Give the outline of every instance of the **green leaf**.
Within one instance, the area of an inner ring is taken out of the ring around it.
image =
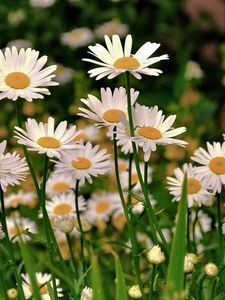
[[[187,178],[185,174],[183,185],[182,188],[182,193],[178,208],[178,217],[174,236],[169,264],[167,275],[166,288],[166,296],[170,298],[173,293],[182,291],[184,287],[184,258],[186,250],[186,238],[187,216]]]
[[[94,256],[92,258],[92,267],[91,276],[92,280],[93,296],[93,300],[104,300],[104,295],[103,291],[102,284],[101,276],[98,263],[97,258],[98,257]]]
[[[126,285],[122,268],[119,257],[116,255],[114,255],[115,259],[116,277],[116,300],[127,300],[127,289]]]

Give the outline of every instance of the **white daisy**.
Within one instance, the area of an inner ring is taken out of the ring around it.
[[[123,24],[117,20],[111,20],[100,25],[95,29],[95,33],[97,37],[102,38],[104,38],[105,35],[110,36],[110,37],[115,34],[119,35],[120,37],[124,37],[128,32],[128,26],[127,24]]]
[[[126,89],[122,87],[117,88],[112,92],[110,88],[101,88],[101,101],[96,97],[92,95],[88,95],[88,99],[80,99],[89,109],[83,108],[78,109],[82,112],[77,114],[90,119],[91,119],[97,122],[99,126],[114,126],[118,125],[119,121],[124,118],[127,119],[127,100]],[[133,105],[137,99],[139,92],[135,91],[131,88],[131,101]]]
[[[46,8],[51,6],[55,4],[54,3],[57,1],[55,0],[30,0],[30,5],[34,7]]]
[[[38,59],[39,51],[33,50],[31,48],[25,49],[23,48],[18,51],[16,47],[12,47],[11,49],[7,47],[5,51],[5,55],[0,49],[0,100],[4,98],[10,99],[14,101],[20,97],[25,99],[30,102],[34,99],[43,98],[45,97],[41,94],[50,95],[50,93],[46,86],[51,86],[58,85],[58,83],[51,80],[55,75],[50,74],[56,70],[55,64],[46,68],[42,69],[47,61],[47,56],[43,56]]]
[[[121,203],[120,198],[118,193],[114,193],[104,192],[100,194],[92,194],[91,198],[87,200],[87,207],[85,215],[88,221],[93,224],[99,221],[108,221],[113,212],[118,206]]]
[[[90,141],[90,142],[95,141],[99,139],[99,130],[96,126],[92,125],[87,125],[79,130],[83,131],[75,135],[74,140],[74,141],[78,142],[83,141],[83,142]]]
[[[28,168],[24,158],[22,160],[20,157],[16,152],[3,154],[5,150],[7,142],[5,141],[4,141],[0,143],[0,184],[3,191],[5,192],[8,185],[12,185],[12,186],[20,184],[20,181],[24,180],[28,171]]]
[[[66,194],[64,193],[59,194],[51,197],[51,200],[47,201],[46,202],[46,209],[50,218],[63,216],[65,215],[69,215],[73,217],[77,216],[76,215],[75,200],[75,196],[73,192],[71,192]],[[84,211],[86,208],[86,202],[83,196],[79,196],[78,200],[79,204],[79,211]]]
[[[70,31],[71,32],[66,32],[62,34],[60,39],[62,44],[65,45],[69,46],[72,49],[74,49],[85,46],[93,40],[93,34],[91,30],[89,28],[85,27],[79,27],[81,28],[76,28]]]
[[[29,241],[30,239],[30,237],[26,234],[26,230],[32,233],[36,233],[37,232],[37,228],[35,223],[32,221],[26,218],[20,217],[7,217],[6,220],[8,231],[9,236],[12,241],[15,242],[20,241],[21,238],[24,241]]]
[[[135,115],[137,126],[135,132],[135,136],[133,140],[136,142],[139,147],[141,147],[144,153],[144,160],[148,161],[150,157],[152,151],[156,151],[156,145],[159,144],[163,145],[168,144],[176,144],[180,146],[184,146],[188,143],[179,139],[172,138],[186,131],[186,127],[181,127],[174,129],[171,127],[176,119],[176,115],[172,115],[166,118],[166,119],[161,110],[159,111],[157,106],[156,106],[149,110],[145,108],[139,107],[137,113],[137,108],[135,111]]]
[[[31,48],[32,46],[32,45],[31,41],[23,39],[17,39],[15,40],[11,40],[11,41],[7,43],[7,47],[11,48],[12,47],[14,46],[18,49],[16,50],[20,50],[22,48]]]
[[[57,68],[55,72],[55,80],[60,84],[62,85],[67,83],[71,81],[72,81],[74,74],[74,70],[61,64],[57,64]]]
[[[204,233],[208,232],[212,230],[212,225],[213,221],[211,217],[206,213],[201,210],[200,210],[197,215],[197,223],[195,223],[194,234],[195,234],[195,238],[197,238],[197,240],[201,240],[204,236]],[[195,221],[196,216],[196,212],[194,211],[192,211],[190,219],[191,226],[193,227],[193,225]]]
[[[109,170],[111,166],[111,162],[109,159],[110,155],[103,149],[99,150],[99,145],[93,146],[89,141],[87,144],[82,146],[82,148],[75,150],[64,152],[62,154],[58,161],[52,161],[56,163],[55,168],[55,174],[62,174],[73,176],[74,180],[79,180],[81,185],[84,184],[85,180],[91,183],[92,181],[92,176],[96,177],[101,174],[105,174]]]
[[[124,50],[118,35],[112,35],[112,42],[109,37],[110,36],[105,35],[105,41],[107,48],[106,48],[99,44],[97,44],[94,46],[89,46],[90,51],[89,53],[100,60],[86,59],[82,59],[84,60],[101,66],[88,71],[90,77],[94,77],[98,80],[106,76],[111,79],[127,71],[128,71],[134,76],[138,79],[142,78],[140,74],[142,74],[154,76],[158,76],[162,71],[158,69],[149,68],[149,66],[161,60],[169,59],[167,54],[156,57],[149,57],[159,48],[160,44],[148,42],[143,45],[135,54],[131,54],[132,43],[132,39],[131,35],[127,35],[125,42]]]
[[[30,205],[36,198],[36,194],[33,192],[26,192],[20,191],[17,193],[12,193],[7,196],[4,199],[6,209],[7,208],[16,208],[20,205],[23,205],[30,206]]]
[[[75,183],[72,177],[73,176],[66,176],[63,174],[60,175],[53,172],[49,178],[46,184],[46,191],[47,195],[52,196],[56,194],[62,193],[66,193],[71,191],[71,189],[73,189],[75,185]]]
[[[87,286],[85,286],[82,291],[80,300],[92,300],[93,298],[93,292],[92,288],[91,288]]]
[[[200,147],[194,154],[194,155],[190,158],[196,162],[204,166],[196,166],[195,173],[209,189],[212,189],[214,193],[221,193],[222,187],[225,183],[225,141],[221,144],[218,142],[214,142],[211,144],[207,141],[207,151]]]
[[[25,124],[26,126],[26,131],[19,127],[15,126],[15,131],[16,135],[14,136],[18,139],[18,143],[27,146],[29,151],[36,151],[41,154],[45,153],[49,157],[58,157],[61,155],[61,151],[66,150],[74,149],[78,147],[78,144],[73,141],[74,137],[76,133],[76,127],[75,125],[67,129],[67,121],[62,121],[54,130],[55,121],[53,117],[49,117],[47,123],[40,122],[39,125],[35,119],[31,119],[29,118]]]
[[[36,272],[36,275],[35,273],[37,283],[41,297],[42,300],[51,300],[50,294],[48,290],[47,283],[49,283],[53,289],[53,283],[51,279],[51,274],[45,273]],[[30,299],[30,298],[32,295],[32,286],[31,281],[28,274],[21,274],[22,280],[22,286],[25,296],[26,299]],[[58,298],[59,297],[63,297],[62,290],[63,292],[63,289],[59,287],[60,283],[60,280],[56,278],[56,283],[57,289],[56,289]]]
[[[206,201],[213,196],[213,193],[207,191],[207,188],[197,176],[196,177],[195,171],[196,167],[193,167],[192,164],[184,164],[182,168],[177,168],[174,170],[175,178],[173,177],[167,177],[169,187],[168,188],[171,194],[174,196],[173,201],[177,201],[181,200],[182,188],[183,183],[185,172],[187,176],[187,197],[188,207],[191,207],[195,205],[201,206]]]

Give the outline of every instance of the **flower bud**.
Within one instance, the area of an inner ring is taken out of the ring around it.
[[[80,300],[92,300],[93,298],[93,292],[92,288],[86,286],[82,291]]]
[[[16,289],[14,288],[12,288],[8,290],[7,293],[8,297],[11,299],[16,299],[18,295],[18,293]]]
[[[197,255],[193,253],[188,253],[186,256],[187,258],[191,260],[191,261],[194,265],[198,263],[199,260]]]
[[[161,250],[160,246],[156,245],[157,246],[153,246],[153,247],[147,254],[147,258],[150,263],[153,264],[157,265],[163,263],[165,260],[165,256],[163,252]]]
[[[186,256],[185,255],[184,262],[184,273],[187,274],[191,273],[192,272],[194,268],[194,264],[192,263],[191,259]]]
[[[213,263],[209,263],[205,265],[204,268],[205,273],[209,276],[217,276],[219,271],[218,267],[214,264]]]
[[[62,217],[56,218],[55,217],[53,221],[56,228],[63,233],[65,233],[66,234],[71,232],[74,228],[74,219],[70,217],[66,216]]]
[[[133,206],[132,211],[133,214],[137,215],[141,214],[144,210],[144,204],[140,202],[139,202]]]
[[[81,219],[81,223],[83,231],[86,232],[90,231],[91,227],[92,227],[90,223],[89,223],[87,219]],[[80,231],[80,229],[77,219],[75,219],[74,224],[77,230]]]
[[[128,291],[129,296],[132,298],[137,299],[142,297],[142,294],[139,286],[137,285],[133,285]]]

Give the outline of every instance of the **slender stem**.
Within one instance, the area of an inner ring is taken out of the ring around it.
[[[0,185],[0,192],[1,210],[1,221],[2,227],[6,240],[7,248],[10,260],[13,267],[15,279],[16,279],[17,286],[19,297],[21,300],[25,300],[25,298],[22,286],[22,281],[17,268],[16,260],[14,255],[13,246],[9,237],[8,228],[7,230],[6,216],[4,200],[4,194],[2,189]]]
[[[202,296],[203,286],[204,281],[207,276],[207,274],[206,276],[205,274],[201,276],[199,282],[198,297],[199,300],[202,300]]]
[[[131,152],[129,155],[129,162],[128,177],[128,198],[127,205],[130,206],[131,204],[131,200],[132,196],[131,198],[132,182],[132,169],[133,155]]]
[[[221,263],[223,261],[224,257],[224,243],[222,229],[222,224],[221,207],[221,193],[217,193],[216,195],[217,201],[217,216],[216,214],[217,222],[217,230],[219,246],[219,263]]]
[[[150,287],[150,292],[149,299],[152,300],[153,299],[154,287],[155,273],[156,269],[156,265],[153,265],[152,274],[151,282]]]
[[[210,298],[208,299],[213,300],[215,299],[215,291],[217,282],[217,278],[215,278],[212,285]]]
[[[187,248],[188,252],[191,252],[192,248],[191,250],[190,237],[190,218],[191,214],[189,206],[187,209],[187,226],[186,230],[187,230],[186,234],[187,244]]]
[[[85,234],[83,230],[82,224],[80,216],[79,205],[78,199],[79,191],[79,180],[77,180],[76,183],[74,191],[75,195],[75,202],[76,212],[78,224],[79,229],[80,233],[80,238],[81,254],[82,268],[83,273],[87,272],[86,271],[86,267],[84,251],[84,243],[86,247],[85,237]],[[87,249],[88,252],[88,246],[86,249]]]
[[[54,265],[54,247],[52,242],[51,241],[51,237],[49,231],[48,221],[48,216],[47,211],[45,205],[46,196],[45,192],[47,179],[48,165],[48,157],[46,154],[45,159],[44,165],[43,178],[41,188],[41,203],[43,216],[43,220],[45,228],[47,243],[47,247],[48,245],[50,260],[53,267]],[[55,300],[59,299],[58,298],[57,294],[57,290],[56,279],[54,274],[52,271],[52,279],[54,295]]]
[[[66,237],[70,253],[71,257],[71,259],[73,267],[73,271],[75,274],[76,279],[78,279],[78,274],[76,266],[76,263],[74,255],[72,246],[71,237],[69,233],[66,233]]]
[[[158,243],[158,238],[156,233],[157,231],[162,243],[162,247],[168,256],[169,252],[169,247],[167,242],[162,232],[158,223],[153,209],[149,198],[148,191],[147,187],[144,182],[142,176],[139,163],[138,153],[136,145],[133,141],[132,143],[134,159],[138,176],[139,180],[145,199],[145,203],[147,216],[151,227],[154,240],[153,239],[154,243]],[[134,129],[132,111],[131,97],[130,88],[130,83],[129,72],[126,72],[126,81],[127,99],[128,103],[127,103],[130,132],[131,137],[134,137]]]
[[[145,161],[144,164],[144,182],[147,187],[148,185],[148,162]]]
[[[193,244],[194,252],[198,251],[197,250],[196,244],[195,229],[198,219],[198,215],[200,208],[197,210],[196,209],[196,213],[195,218],[193,223],[192,232],[193,240]]]
[[[116,127],[114,127],[113,135],[114,151],[115,172],[117,185],[118,190],[123,208],[125,217],[127,224],[129,235],[131,242],[132,247],[131,247],[133,262],[133,264],[138,285],[139,285],[142,295],[142,299],[146,299],[144,294],[143,285],[141,278],[140,263],[139,253],[137,241],[134,232],[135,232],[130,219],[126,205],[121,185],[119,176],[118,159],[117,147],[116,132]]]

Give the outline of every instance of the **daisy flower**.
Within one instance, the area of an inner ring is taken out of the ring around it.
[[[52,196],[56,194],[62,193],[66,193],[72,191],[70,190],[74,188],[75,183],[72,177],[73,176],[66,176],[62,174],[60,175],[53,172],[49,178],[46,184],[46,191],[47,195]]]
[[[54,130],[55,122],[54,118],[49,117],[47,123],[40,122],[39,125],[36,120],[29,118],[25,124],[26,128],[26,131],[19,127],[15,126],[15,131],[16,135],[14,136],[18,139],[18,143],[27,146],[29,151],[36,151],[40,154],[46,153],[47,157],[60,157],[61,151],[66,150],[74,149],[78,147],[78,144],[73,141],[74,137],[76,133],[76,127],[75,125],[67,129],[67,121],[62,121]]]
[[[26,218],[20,217],[7,217],[6,220],[8,231],[8,232],[10,239],[14,242],[20,241],[21,238],[24,241],[29,241],[30,239],[30,237],[24,232],[27,230],[32,233],[36,233],[37,232],[37,228],[35,223],[32,221]]]
[[[6,209],[7,208],[16,208],[20,205],[25,205],[29,206],[36,198],[36,194],[33,192],[26,192],[20,191],[17,193],[12,193],[7,196],[4,199]]]
[[[76,142],[77,142],[84,141],[82,142],[91,141],[89,142],[95,141],[99,139],[99,130],[96,126],[92,125],[88,125],[81,129],[82,132],[75,135],[74,140]]]
[[[109,36],[105,35],[106,48],[99,44],[97,44],[94,46],[89,46],[90,51],[89,53],[100,60],[86,59],[86,58],[82,60],[96,64],[100,66],[89,71],[90,77],[94,77],[98,80],[106,76],[111,79],[127,71],[128,71],[134,76],[138,79],[142,79],[141,74],[149,75],[154,76],[158,76],[162,71],[158,69],[149,68],[149,66],[161,60],[169,59],[167,54],[156,57],[149,57],[159,48],[160,44],[148,42],[143,45],[135,54],[131,54],[132,44],[132,39],[131,35],[127,35],[125,41],[125,45],[123,50],[119,35],[112,35],[112,42]]]
[[[119,35],[120,37],[124,37],[128,32],[128,26],[129,25],[120,23],[118,20],[112,20],[108,22],[106,22],[100,25],[95,29],[95,33],[98,38],[104,38],[105,35],[111,36],[115,34]]]
[[[195,168],[195,173],[203,182],[208,188],[213,190],[214,193],[221,193],[222,187],[225,183],[225,141],[221,145],[218,141],[211,144],[207,141],[207,151],[201,147],[197,149],[191,159],[204,166],[199,166]]]
[[[50,218],[63,216],[65,215],[69,215],[73,217],[77,216],[76,215],[75,201],[75,197],[73,192],[71,192],[66,194],[64,193],[52,196],[51,200],[47,201],[46,202],[46,209],[48,214]],[[86,208],[86,203],[85,199],[81,196],[80,195],[78,199],[79,205],[79,211],[84,211]]]
[[[181,127],[174,129],[171,127],[176,119],[176,115],[172,115],[166,118],[160,109],[159,111],[157,105],[151,109],[148,109],[140,107],[138,109],[138,114],[135,110],[136,123],[138,127],[135,131],[135,136],[133,140],[136,142],[139,147],[141,147],[144,153],[144,160],[148,161],[150,157],[152,151],[156,151],[156,145],[159,144],[163,145],[168,144],[176,144],[182,146],[186,145],[188,143],[179,139],[175,139],[174,137],[186,131],[186,127]]]
[[[175,178],[173,177],[167,177],[169,187],[168,188],[171,194],[174,196],[173,201],[178,201],[181,199],[182,189],[183,182],[185,173],[187,174],[187,197],[188,207],[193,207],[196,203],[199,207],[200,206],[206,201],[213,196],[213,193],[207,191],[207,188],[196,175],[195,172],[196,167],[193,167],[192,164],[184,164],[182,168],[177,168],[174,170]]]
[[[117,88],[113,91],[109,88],[101,88],[101,98],[100,100],[96,97],[92,95],[88,95],[88,99],[80,99],[89,109],[83,108],[78,109],[82,112],[77,114],[90,119],[91,119],[97,122],[99,126],[114,126],[118,125],[119,121],[124,118],[127,119],[127,100],[126,89],[122,87]],[[131,88],[131,101],[133,105],[137,99],[139,92],[135,91]]]
[[[91,42],[93,38],[93,34],[91,30],[88,28],[84,27],[80,27],[72,30],[70,32],[66,32],[61,35],[61,43],[68,46],[72,49],[74,49],[85,46],[90,42]]]
[[[88,221],[93,224],[99,221],[108,221],[113,212],[117,207],[121,203],[120,198],[118,193],[111,193],[105,192],[101,194],[93,194],[89,200],[88,198],[87,205],[87,209],[85,215],[86,216]]]
[[[103,149],[99,150],[99,145],[93,146],[89,141],[87,144],[82,146],[82,148],[76,150],[64,152],[62,154],[58,161],[52,160],[56,163],[55,166],[55,173],[58,174],[62,174],[62,173],[66,176],[72,176],[75,180],[79,180],[81,185],[84,184],[85,180],[91,183],[92,181],[92,176],[96,177],[101,174],[105,174],[109,170],[111,166],[111,162],[109,159],[110,155]]]
[[[45,8],[49,7],[53,5],[54,5],[54,4],[56,0],[30,0],[30,5],[34,7]]]
[[[12,185],[12,186],[20,184],[20,181],[22,181],[25,179],[28,169],[27,165],[24,158],[22,160],[20,157],[16,152],[3,154],[5,150],[7,142],[5,141],[4,141],[0,143],[0,185],[3,191],[5,192],[8,185]]]
[[[44,98],[43,94],[46,95],[50,95],[50,93],[46,86],[52,86],[59,84],[56,82],[52,81],[52,78],[56,76],[50,74],[56,70],[55,64],[46,68],[42,69],[47,61],[47,56],[43,56],[38,59],[39,51],[33,50],[31,48],[25,49],[23,48],[18,51],[16,47],[13,46],[11,49],[7,47],[4,54],[0,49],[0,99],[7,98],[16,101],[20,97],[25,99],[30,102],[34,99]]]
[[[45,273],[36,272],[36,275],[35,273],[37,283],[41,297],[42,300],[51,300],[50,294],[48,290],[47,283],[49,283],[53,289],[53,283],[51,279],[51,274]],[[28,274],[21,274],[22,280],[22,286],[25,296],[26,299],[30,299],[32,295],[32,286],[31,281]],[[60,283],[60,280],[56,278],[56,283],[57,289],[56,287],[57,296],[59,297],[63,297],[62,290],[63,292],[63,289],[59,287]]]
[[[60,84],[62,85],[67,83],[71,81],[72,81],[74,74],[74,70],[61,64],[57,64],[57,68],[55,72],[55,80]]]

